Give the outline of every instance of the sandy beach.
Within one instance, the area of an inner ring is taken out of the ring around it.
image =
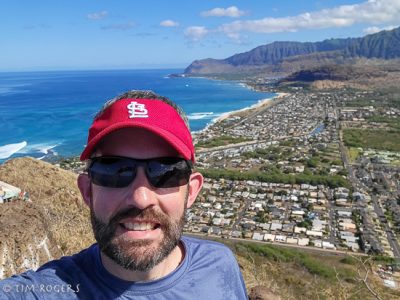
[[[238,110],[225,113],[216,119],[213,123],[215,123],[220,122],[228,118],[233,117],[239,114],[254,112],[255,113],[259,112],[265,109],[270,106],[278,100],[289,94],[287,93],[277,93],[277,96],[270,98],[260,100],[259,102],[249,107],[248,107]]]

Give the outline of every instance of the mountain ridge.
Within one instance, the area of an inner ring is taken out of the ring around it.
[[[383,31],[358,38],[334,39],[333,38],[318,42],[275,42],[268,44],[259,46],[246,52],[236,54],[224,59],[216,59],[210,58],[194,61],[184,70],[184,74],[189,76],[204,75],[224,74],[247,71],[252,71],[256,73],[283,74],[288,74],[303,69],[306,62],[310,62],[313,67],[323,64],[330,64],[334,63],[338,64],[353,63],[356,58],[379,59],[395,59],[400,57],[400,27],[389,31]],[[294,62],[296,67],[289,65]]]

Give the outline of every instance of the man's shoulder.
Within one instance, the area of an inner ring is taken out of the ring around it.
[[[188,244],[199,247],[205,247],[214,248],[223,251],[229,250],[229,249],[226,245],[222,244],[222,243],[207,239],[193,237],[193,236],[192,236],[185,235],[181,237],[185,244]]]
[[[183,236],[182,239],[186,247],[190,247],[190,252],[192,252],[192,256],[199,257],[212,258],[217,257],[218,259],[235,260],[233,253],[230,248],[223,244],[215,241],[204,239],[191,237],[187,236]]]
[[[61,271],[68,272],[70,269],[85,268],[86,265],[91,263],[89,257],[93,258],[96,253],[97,247],[97,243],[77,253],[70,256],[64,256],[56,260],[50,261],[42,265],[35,273],[41,273],[44,275],[48,273],[57,272]]]
[[[47,262],[38,269],[36,271],[30,270],[20,274],[12,276],[4,280],[0,281],[0,288],[10,289],[10,293],[14,292],[24,291],[25,295],[36,292],[41,289],[49,289],[45,291],[47,292],[55,287],[64,289],[73,289],[80,282],[79,278],[74,278],[79,276],[88,267],[84,264],[90,264],[89,256],[93,255],[95,250],[94,245],[78,253],[71,256],[65,256],[55,260]]]
[[[221,243],[209,240],[184,236],[182,240],[188,252],[187,258],[189,261],[189,266],[186,278],[189,282],[196,282],[196,287],[190,291],[195,295],[201,295],[205,299],[247,299],[246,290],[239,266],[233,252],[225,245]]]

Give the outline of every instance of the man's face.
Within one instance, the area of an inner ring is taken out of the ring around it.
[[[91,218],[94,234],[101,250],[105,254],[119,265],[129,270],[142,271],[148,271],[160,262],[172,252],[179,243],[184,223],[184,218],[190,184],[182,186],[169,188],[154,188],[148,181],[142,167],[140,167],[134,180],[128,187],[120,188],[110,188],[91,184],[91,197],[90,202]],[[101,156],[105,155],[120,156],[142,159],[171,156],[175,157],[179,155],[166,141],[151,133],[141,129],[122,129],[105,136],[93,156]]]

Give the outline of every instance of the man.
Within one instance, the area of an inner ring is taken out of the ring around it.
[[[86,299],[247,299],[246,290],[237,262],[229,249],[218,243],[181,236],[185,219],[185,211],[192,205],[201,189],[203,182],[203,175],[193,170],[195,154],[187,120],[183,112],[170,100],[150,92],[130,91],[108,102],[96,116],[89,131],[88,141],[80,160],[87,160],[87,173],[78,176],[78,185],[85,203],[89,206],[93,231],[97,243],[77,254],[47,263],[34,272],[30,271],[0,282],[0,290],[5,298],[32,299],[69,299],[73,298]]]

